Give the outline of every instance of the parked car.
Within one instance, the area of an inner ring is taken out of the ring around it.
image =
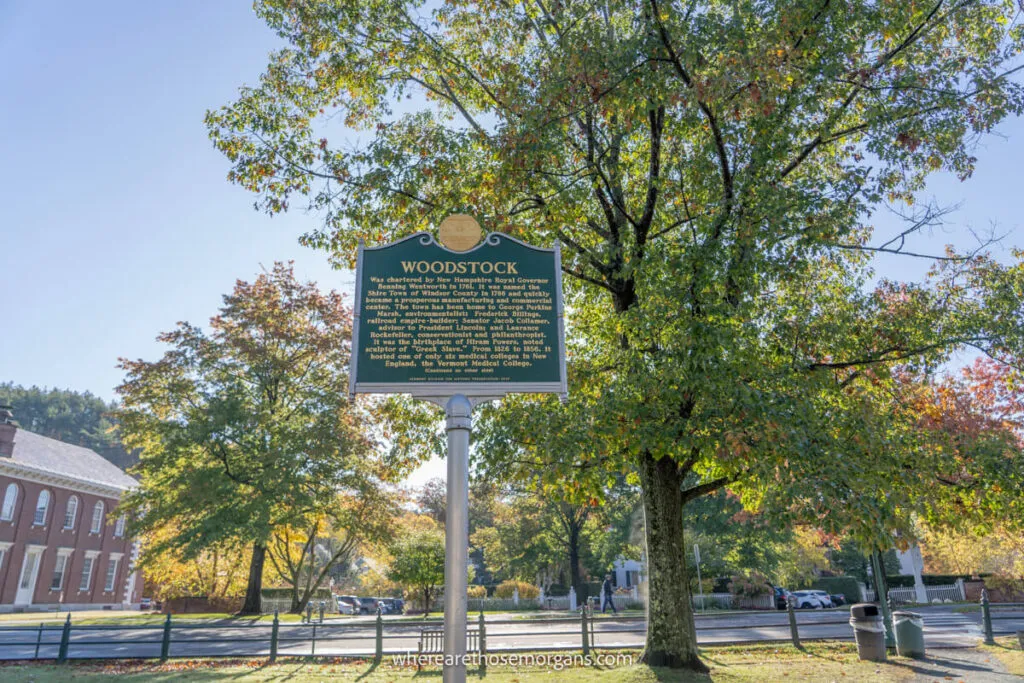
[[[804,591],[796,591],[792,593],[795,599],[795,609],[820,609],[825,606],[819,598],[819,596],[815,595],[816,591],[802,590]]]
[[[831,608],[835,606],[832,600],[830,595],[826,591],[820,590],[811,590],[807,591],[818,598],[824,608]]]
[[[338,611],[342,614],[356,614],[360,612],[360,605],[359,598],[355,596],[336,596],[336,600]]]
[[[841,594],[830,594],[833,606],[841,606],[846,604],[846,600],[845,595]]]
[[[358,599],[359,605],[359,609],[358,613],[363,614],[372,614],[376,613],[377,607],[377,598],[362,597]]]
[[[379,598],[378,601],[382,608],[382,612],[388,614],[402,614],[404,611],[404,603],[401,599],[391,598]]]
[[[775,603],[776,608],[779,610],[785,610],[787,607],[787,601],[792,594],[787,589],[780,587],[773,587]]]

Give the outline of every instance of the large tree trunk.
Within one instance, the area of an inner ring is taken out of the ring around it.
[[[683,533],[683,514],[682,477],[676,464],[669,456],[656,461],[649,452],[641,455],[639,473],[643,491],[648,573],[647,636],[641,660],[649,665],[688,669],[700,672],[709,671],[699,658],[686,561]]]
[[[261,614],[261,596],[263,571],[267,548],[265,544],[254,543],[252,553],[245,601],[241,610],[240,614]]]
[[[569,547],[570,584],[575,591],[578,600],[581,605],[586,598],[582,591],[580,572],[580,565],[579,530],[575,525],[571,525],[569,533],[568,543]]]

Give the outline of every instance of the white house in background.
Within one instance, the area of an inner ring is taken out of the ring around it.
[[[919,546],[913,545],[907,551],[897,550],[897,554],[900,564],[900,573],[903,575],[913,575],[915,584],[915,593],[916,601],[923,604],[928,602],[926,589],[922,579],[923,569],[923,560]]]
[[[639,586],[643,580],[643,574],[645,567],[643,561],[633,560],[629,560],[619,557],[613,564],[613,580],[617,588]]]

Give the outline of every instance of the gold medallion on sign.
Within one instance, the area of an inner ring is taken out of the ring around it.
[[[444,219],[439,228],[439,239],[444,246],[452,250],[461,252],[470,250],[479,243],[482,237],[482,229],[476,220],[471,216],[464,214],[454,214]]]

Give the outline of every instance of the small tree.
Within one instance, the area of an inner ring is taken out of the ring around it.
[[[292,588],[290,612],[300,614],[318,587],[323,584],[334,568],[350,566],[363,542],[385,539],[390,535],[393,515],[393,502],[388,499],[383,490],[368,478],[360,490],[338,495],[336,501],[323,512],[309,515],[303,527],[284,527],[275,531],[268,547],[268,557],[282,583]]]
[[[266,549],[275,531],[286,527],[303,528],[307,519],[334,504],[339,491],[356,490],[369,474],[365,465],[373,456],[365,425],[368,417],[349,404],[342,388],[347,385],[352,316],[337,293],[322,294],[313,283],[297,282],[290,264],[276,263],[272,271],[261,274],[253,283],[238,281],[218,314],[210,320],[208,332],[187,322],[157,338],[171,347],[157,362],[120,360],[127,377],[117,390],[124,403],[117,415],[125,446],[141,451],[141,461],[134,471],[141,484],[122,500],[137,533],[171,529],[149,548],[153,554],[171,550],[187,560],[223,543],[243,543],[252,548],[244,613],[259,613]]]
[[[387,573],[389,579],[404,586],[422,596],[424,603],[424,616],[429,615],[431,603],[439,588],[444,582],[445,542],[443,532],[435,529],[421,529],[409,532],[398,539],[390,548],[393,559]]]

